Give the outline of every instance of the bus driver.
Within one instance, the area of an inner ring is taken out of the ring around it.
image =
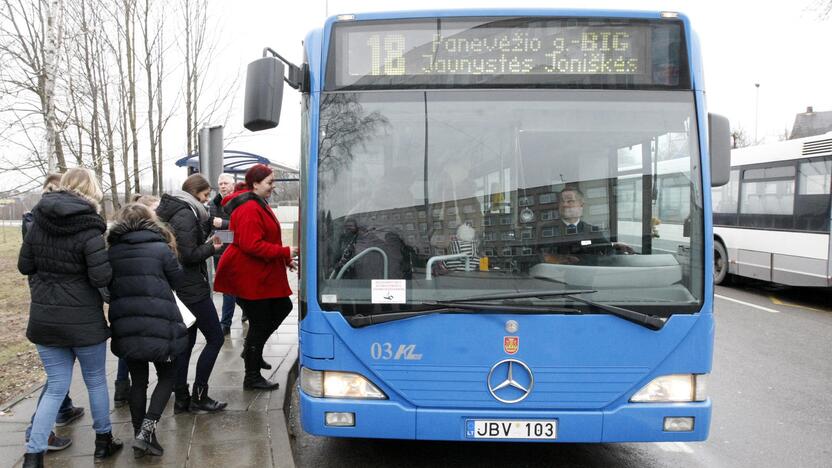
[[[550,253],[544,254],[544,258],[547,263],[569,264],[576,264],[580,262],[580,255],[584,254],[603,255],[613,254],[613,248],[605,234],[597,227],[582,220],[584,203],[583,193],[575,186],[567,186],[560,192],[558,208],[562,224],[560,228],[560,236],[550,248]]]

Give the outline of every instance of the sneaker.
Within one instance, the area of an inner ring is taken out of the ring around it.
[[[55,426],[60,427],[65,426],[82,417],[85,411],[83,407],[73,407],[66,411],[59,413],[56,419]]]
[[[48,439],[48,451],[60,451],[65,449],[72,444],[72,439],[67,437],[63,437],[57,436],[54,432],[50,432],[50,435]]]

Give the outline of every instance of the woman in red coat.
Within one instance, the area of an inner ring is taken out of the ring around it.
[[[244,389],[273,390],[278,388],[278,384],[266,380],[260,373],[263,347],[268,339],[292,310],[291,294],[286,271],[287,267],[293,271],[298,267],[292,258],[298,254],[297,248],[283,245],[280,224],[267,202],[273,190],[273,172],[267,165],[259,164],[249,168],[245,176],[246,187],[231,194],[222,201],[225,211],[231,215],[229,228],[234,234],[233,242],[224,253],[219,262],[214,286],[216,291],[235,296],[250,324],[244,346],[244,360],[245,368]]]

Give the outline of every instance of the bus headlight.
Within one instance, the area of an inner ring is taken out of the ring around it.
[[[386,395],[367,379],[359,374],[346,372],[332,371],[317,371],[301,367],[301,388],[307,395],[315,397],[332,398],[381,399],[387,399]]]
[[[632,402],[682,402],[705,401],[707,397],[705,384],[707,375],[703,374],[674,374],[658,377],[653,380],[636,392],[630,400]]]

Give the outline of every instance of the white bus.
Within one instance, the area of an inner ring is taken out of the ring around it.
[[[832,215],[832,132],[822,135],[733,150],[731,156],[731,175],[729,184],[712,189],[714,236],[714,279],[716,284],[723,284],[735,275],[795,286],[832,287],[832,243],[830,239],[830,219]]]

